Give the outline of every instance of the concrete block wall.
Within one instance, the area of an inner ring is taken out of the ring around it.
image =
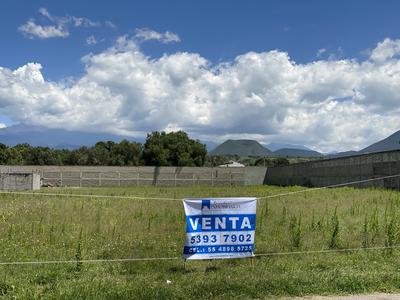
[[[137,167],[89,166],[0,166],[0,172],[10,171],[15,172],[38,172],[45,183],[50,183],[55,186],[60,179],[63,186],[73,187],[90,186],[136,186],[143,185],[166,186],[182,186],[193,185],[226,186],[255,185],[264,184],[267,168],[259,167],[232,168],[192,167]]]
[[[345,183],[355,182],[364,180],[400,174],[400,150],[383,152],[359,155],[340,158],[323,160],[287,165],[269,167],[267,173],[267,178],[266,183],[272,185],[277,185],[288,186],[295,185],[321,187]],[[392,188],[400,189],[400,177],[396,177],[363,183],[358,183],[350,186],[361,188],[373,187]]]
[[[15,191],[26,190],[40,190],[40,173],[28,173],[16,172],[14,173],[0,173],[0,190],[11,190]]]

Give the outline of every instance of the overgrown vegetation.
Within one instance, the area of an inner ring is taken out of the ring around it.
[[[202,261],[187,261],[187,274],[183,274],[181,257],[185,239],[186,221],[181,199],[187,197],[260,197],[302,190],[302,187],[278,187],[258,186],[236,187],[195,187],[125,187],[71,188],[51,189],[51,193],[168,198],[174,198],[179,200],[120,199],[115,198],[6,194],[0,194],[0,262],[66,260],[72,263],[60,264],[0,265],[0,297],[7,299],[180,299],[264,299],[294,296],[389,292],[399,292],[400,270],[398,264],[400,258],[399,249],[371,250],[265,256],[256,256],[253,270],[249,259]],[[343,188],[318,190],[258,200],[255,246],[256,254],[372,247],[397,246],[400,241],[399,192],[374,189],[361,190]],[[85,260],[131,258],[153,258],[157,257],[175,257],[179,259],[158,261],[81,262]]]

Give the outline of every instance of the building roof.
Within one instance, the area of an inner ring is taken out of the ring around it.
[[[229,160],[229,164],[220,165],[217,167],[245,167],[245,165],[239,163],[231,160],[230,162]]]

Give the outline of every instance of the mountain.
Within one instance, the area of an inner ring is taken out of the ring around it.
[[[82,147],[84,145],[75,145],[64,143],[62,143],[57,145],[53,148],[56,149],[65,149],[72,150],[77,149]]]
[[[0,129],[0,142],[8,146],[12,147],[20,143],[27,143],[33,146],[39,146],[55,148],[59,149],[63,148],[74,149],[84,146],[90,147],[100,141],[113,141],[118,143],[124,139],[131,141],[135,141],[143,143],[145,142],[145,138],[136,138],[127,136],[104,133],[91,133],[76,131],[69,131],[62,129],[50,129],[39,126],[28,126],[25,124],[16,124],[9,127]]]
[[[342,152],[341,152],[330,154],[325,155],[325,157],[332,158],[336,158],[350,156],[361,154],[361,153],[358,152],[353,150],[348,151]]]
[[[357,155],[376,152],[381,152],[400,149],[400,130],[399,130],[388,137],[369,146],[359,151],[352,151],[340,152],[336,154],[332,154],[326,155],[326,157],[333,158],[343,157],[348,156]]]
[[[219,144],[215,143],[211,141],[201,141],[201,143],[206,144],[207,150],[209,152],[216,148]]]
[[[285,148],[286,149],[290,148],[291,149],[295,149],[310,150],[310,151],[312,150],[302,145],[296,145],[284,143],[271,143],[267,145],[267,147],[268,149],[274,152],[277,150]]]
[[[68,131],[64,129],[51,129],[40,126],[31,126],[21,123],[0,129],[0,142],[10,147],[12,147],[20,143],[27,143],[34,147],[38,146],[54,148],[55,149],[68,149],[70,150],[77,149],[83,146],[90,147],[101,141],[113,141],[118,143],[125,139],[142,143],[143,145],[145,142],[145,138],[111,134],[105,133],[92,133],[77,131]],[[207,149],[213,149],[218,145],[211,141],[204,141],[203,144],[206,144]]]
[[[323,154],[320,153],[316,151],[311,150],[295,149],[284,148],[282,149],[281,149],[274,151],[275,154],[280,157],[284,157],[288,156],[291,157],[302,157],[306,158],[313,157],[323,157]]]
[[[209,152],[209,156],[222,155],[230,154],[232,155],[236,154],[241,157],[255,156],[264,157],[276,157],[276,155],[271,151],[263,146],[259,142],[252,140],[227,140],[213,150]]]
[[[393,150],[399,150],[400,148],[400,131],[397,131],[388,137],[365,148],[357,152],[360,154],[366,153],[379,152]]]
[[[337,154],[340,152],[338,151],[331,151],[333,152],[325,153],[321,153],[325,156]]]

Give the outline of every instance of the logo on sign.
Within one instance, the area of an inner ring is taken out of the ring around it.
[[[202,200],[201,210],[214,210],[214,209],[218,210],[235,209],[237,210],[241,208],[240,205],[235,204],[231,202],[225,202],[219,203],[216,201],[211,202],[211,200]]]
[[[202,205],[201,207],[202,211],[204,209],[211,209],[211,200],[202,200]]]

